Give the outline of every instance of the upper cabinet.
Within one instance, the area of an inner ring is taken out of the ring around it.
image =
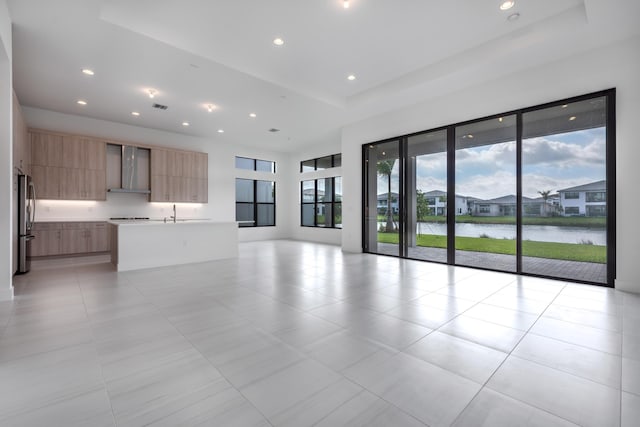
[[[33,129],[29,131],[31,158],[30,164],[38,198],[43,199],[86,200],[106,200],[107,188],[107,143],[119,145],[123,143],[95,138]],[[204,153],[147,146],[142,146],[151,152],[150,170],[144,170],[145,175],[149,173],[151,187],[150,202],[181,202],[208,203],[208,155]]]
[[[30,132],[32,159],[31,164],[33,165],[47,167],[63,167],[63,137],[60,135],[50,134],[38,132]]]
[[[38,197],[42,199],[83,200],[106,200],[106,143],[101,140],[73,135],[64,135],[36,130],[30,131],[32,174]]]
[[[183,202],[208,203],[208,155],[205,153],[151,148],[151,202]]]
[[[64,135],[62,145],[63,153],[63,167],[68,168],[94,170],[106,170],[106,149],[105,142],[91,138],[73,135]]]
[[[31,174],[31,146],[28,133],[28,129],[25,122],[20,105],[15,93],[13,93],[13,164],[24,174]]]

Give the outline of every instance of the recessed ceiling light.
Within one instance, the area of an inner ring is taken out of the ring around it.
[[[501,117],[497,120],[499,120],[499,122],[503,122],[503,117]]]
[[[467,137],[470,138],[474,138],[474,135],[472,134],[468,134]]]
[[[278,46],[282,46],[284,44],[284,40],[281,38],[276,38],[273,40],[273,44]]]
[[[130,115],[136,116],[140,116],[140,113],[136,111],[134,111],[130,113],[132,114]]]
[[[93,70],[86,68],[87,69],[83,69],[82,72],[83,73],[86,75],[93,76],[95,74]]]
[[[560,107],[563,108],[563,109],[568,107],[568,104],[565,104]]]
[[[348,9],[350,7],[349,0],[344,0],[343,3],[343,8]]]
[[[254,118],[258,117],[257,116],[256,113],[251,113],[250,112],[249,117]]]
[[[508,10],[512,8],[515,4],[515,1],[513,0],[506,0],[502,2],[500,6],[500,10]]]
[[[576,116],[571,116],[569,119],[569,121],[573,121],[576,120]]]
[[[214,104],[206,104],[205,108],[206,107],[208,111],[208,112],[212,112],[216,107]]]
[[[83,105],[87,105],[87,102],[83,100],[77,100],[77,104],[85,106]]]
[[[513,21],[511,22],[518,20],[520,16],[520,14],[516,12],[508,16],[507,19],[509,21]]]
[[[217,132],[220,133],[224,133],[224,130],[222,129],[218,129]]]
[[[158,92],[154,89],[148,89],[147,91],[149,98],[153,99],[157,93]]]
[[[346,78],[350,81],[352,81],[356,80],[356,76],[352,74],[351,74]]]
[[[183,122],[182,121],[182,126],[188,127],[190,125],[189,122],[185,122],[187,121]]]

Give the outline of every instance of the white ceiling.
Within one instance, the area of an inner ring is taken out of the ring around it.
[[[342,8],[342,0],[8,0],[14,27],[14,85],[21,104],[69,113],[281,151],[294,151],[305,145],[339,138],[340,128],[349,123],[455,91],[640,33],[634,19],[640,16],[640,2],[634,0],[519,0],[509,12],[499,11],[500,0],[351,0],[349,9]],[[170,106],[166,111],[151,109],[152,101]],[[151,87],[159,91],[153,101],[144,92]],[[92,78],[81,73],[82,68],[92,68],[96,73]],[[507,15],[518,11],[520,19],[508,22]],[[277,36],[286,42],[279,48],[271,42]],[[206,112],[207,102],[217,105],[215,112]],[[349,73],[358,76],[354,82],[346,80]],[[76,105],[78,99],[87,100],[88,106]],[[142,115],[133,118],[130,111],[139,111]],[[269,128],[281,130],[270,134]]]

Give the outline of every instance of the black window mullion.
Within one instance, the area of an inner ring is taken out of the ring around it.
[[[522,139],[523,133],[523,115],[521,112],[516,114],[516,273],[521,274],[522,272],[522,232],[523,210],[522,187],[523,182],[522,175],[522,151],[523,143]]]
[[[447,129],[447,263],[451,265],[455,265],[455,202],[456,201],[455,186],[455,127],[450,125]],[[451,200],[453,200],[454,209],[450,209]]]
[[[406,207],[407,207],[405,189],[405,167],[407,138],[399,138],[398,144],[399,144],[399,190],[398,200],[399,210],[398,220],[399,224],[399,256],[405,258],[407,257],[408,250],[407,249],[407,233],[406,220],[407,216]]]
[[[616,160],[615,151],[616,131],[616,93],[614,88],[606,94],[606,115],[606,134],[605,138],[606,142],[606,157],[605,161],[607,170],[606,175],[606,214],[607,268],[607,285],[614,288],[616,275],[616,180]]]
[[[314,181],[314,207],[313,214],[314,222],[313,220],[314,226],[314,227],[318,227],[317,221],[318,203],[318,181],[316,178]],[[314,169],[317,165],[316,164],[317,160],[314,160]]]
[[[257,198],[257,180],[253,180],[254,189],[253,194],[254,217],[254,226],[257,227],[258,225],[258,219]],[[254,161],[254,168],[255,166],[255,159]]]

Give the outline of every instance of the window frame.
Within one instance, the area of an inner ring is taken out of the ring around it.
[[[342,197],[337,201],[335,184],[336,178],[343,178],[340,176],[333,176],[331,177],[319,178],[304,180],[300,180],[300,226],[303,227],[315,228],[334,229],[342,229],[342,225],[336,227],[335,217],[336,209],[336,205],[340,205],[340,211],[342,214]],[[332,192],[330,201],[318,199],[318,181],[330,179],[331,183]],[[321,205],[329,205],[331,208],[331,221],[329,226],[325,225],[318,225],[318,207]],[[313,182],[313,201],[309,201],[305,202],[304,193],[304,182]],[[313,206],[313,225],[304,224],[304,210],[305,206]]]
[[[265,173],[270,173],[275,174],[277,170],[275,161],[259,159],[241,156],[235,156],[235,169],[245,170],[258,172]],[[241,168],[237,166],[237,159],[249,160],[253,162],[253,169]],[[267,162],[272,164],[272,170],[268,171],[258,170],[257,166],[259,162]]]
[[[236,176],[236,184],[238,180],[252,181],[253,189],[253,201],[249,202],[241,201],[240,203],[237,199],[237,190],[236,193],[236,222],[238,222],[238,228],[245,228],[268,227],[275,227],[277,223],[276,212],[276,194],[277,196],[276,187],[276,181],[271,181],[256,179],[240,178]],[[258,182],[267,182],[273,184],[273,202],[258,202]],[[237,205],[253,205],[253,223],[244,225],[240,223],[237,218]],[[268,206],[273,204],[273,224],[258,224],[258,206]]]
[[[578,191],[568,191],[564,192],[564,199],[567,200],[579,200],[580,198],[580,192]],[[571,197],[568,196],[571,195]]]
[[[342,163],[342,152],[334,154],[323,156],[316,158],[300,161],[300,173],[307,173],[316,171],[321,170],[325,170],[338,167],[341,167]],[[332,158],[331,159],[331,166],[324,168],[318,169],[318,160],[324,159],[328,157]],[[304,171],[304,164],[309,162],[313,162],[313,169],[308,171]]]

